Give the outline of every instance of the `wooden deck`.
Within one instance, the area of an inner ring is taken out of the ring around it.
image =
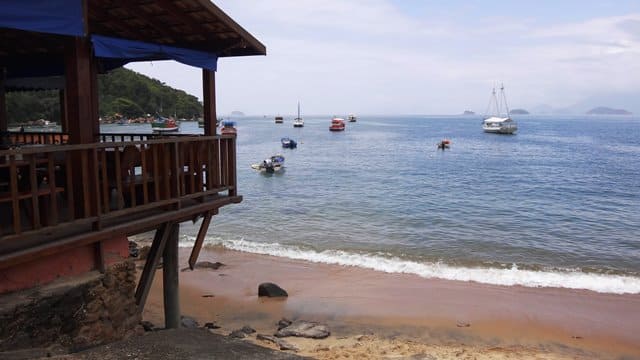
[[[103,134],[99,143],[72,145],[65,144],[65,134],[49,135],[45,137],[15,133],[13,140],[22,145],[0,152],[0,267],[11,266],[45,254],[57,252],[81,244],[97,243],[112,236],[136,234],[158,228],[160,224],[181,222],[216,213],[221,206],[242,201],[236,189],[235,136],[168,136]]]

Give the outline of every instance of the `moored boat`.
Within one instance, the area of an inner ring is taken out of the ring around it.
[[[345,124],[344,119],[336,117],[332,118],[330,127],[329,128],[330,131],[344,131],[345,129]]]
[[[294,120],[293,123],[293,127],[303,127],[304,125],[304,121],[301,117],[300,114],[300,104],[298,101],[298,111],[297,116]]]
[[[297,142],[294,140],[287,137],[283,137],[282,139],[281,137],[281,143],[283,148],[288,148],[293,149],[297,147]]]
[[[437,144],[437,148],[442,150],[449,149],[451,144],[451,141],[448,139],[444,139]]]
[[[223,135],[237,135],[237,130],[235,126],[235,122],[227,120],[228,121],[222,121],[222,126],[220,130],[220,134]]]
[[[278,124],[283,123],[284,120],[282,116],[276,116],[275,119],[275,123]]]
[[[351,122],[356,122],[357,119],[355,115],[354,114],[350,114],[348,117],[348,121]]]
[[[517,130],[517,123],[512,118],[511,120],[503,85],[501,85],[500,90],[501,90],[500,99],[498,99],[495,88],[493,89],[488,108],[487,113],[483,121],[483,130],[488,133],[507,134],[514,134]],[[502,110],[504,106],[504,113]]]
[[[155,132],[171,132],[179,130],[179,125],[174,119],[170,118],[166,118],[161,116],[157,116],[151,123],[152,129]]]
[[[252,169],[256,170],[260,172],[271,173],[281,172],[284,168],[284,157],[280,154],[276,154],[264,160],[260,163],[253,164],[251,165]]]

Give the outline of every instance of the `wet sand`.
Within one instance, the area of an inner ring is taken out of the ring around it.
[[[261,255],[250,254],[218,248],[204,248],[198,261],[218,261],[226,265],[217,270],[199,269],[180,273],[181,308],[183,314],[195,317],[201,323],[212,321],[221,326],[217,333],[226,334],[247,324],[264,334],[274,334],[278,320],[282,318],[320,321],[328,324],[333,335],[324,340],[286,339],[301,349],[299,354],[323,359],[354,358],[390,358],[425,354],[443,358],[540,358],[551,359],[640,357],[640,295],[619,295],[564,289],[508,287],[423,278],[406,274],[390,274],[359,268],[320,264]],[[162,327],[162,272],[158,271],[143,314],[145,319]],[[257,289],[261,282],[274,282],[288,291],[289,297],[283,300],[258,298]],[[180,265],[186,269],[189,249],[181,249]],[[265,346],[271,345],[255,340],[255,333],[250,340]]]

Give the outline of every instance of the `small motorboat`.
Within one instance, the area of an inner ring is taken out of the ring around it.
[[[222,127],[220,131],[221,136],[222,135],[237,135],[237,130],[235,127],[235,122],[231,121],[223,121],[222,123]]]
[[[356,122],[357,119],[355,115],[354,114],[350,114],[348,117],[349,122]]]
[[[275,173],[284,170],[284,158],[281,154],[277,154],[271,157],[264,160],[260,163],[253,164],[251,165],[252,169],[256,170],[260,172],[271,173]]]
[[[344,119],[336,117],[332,118],[330,127],[329,128],[330,131],[344,131],[345,129],[345,124]]]
[[[449,149],[451,144],[451,141],[447,139],[444,139],[437,144],[437,148],[442,150]]]
[[[275,116],[275,122],[276,124],[280,124],[284,122],[284,120],[282,116]]]
[[[288,148],[293,149],[297,147],[297,142],[287,137],[282,137],[284,138],[281,138],[282,147],[284,148]]]

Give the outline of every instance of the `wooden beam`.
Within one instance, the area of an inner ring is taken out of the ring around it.
[[[145,263],[144,269],[141,275],[135,295],[136,303],[139,312],[142,312],[150,289],[152,284],[155,273],[159,263],[160,257],[164,252],[165,245],[169,236],[170,231],[169,231],[173,224],[174,223],[167,222],[162,224],[156,231],[152,244]]]
[[[67,116],[67,110],[66,93],[64,89],[60,89],[59,92],[59,99],[60,115],[61,131],[64,133],[68,132],[69,128]]]
[[[75,37],[68,40],[65,52],[65,62],[66,92],[69,141],[70,144],[82,144],[94,142],[93,125],[88,121],[92,121],[92,113],[93,101],[92,96],[97,96],[93,91],[92,81],[91,46],[89,40],[84,38]]]
[[[216,105],[215,80],[215,72],[207,69],[203,69],[203,103],[204,129],[205,136],[212,135],[216,135],[216,120],[217,122]]]
[[[8,130],[8,124],[6,104],[6,95],[4,82],[5,76],[5,68],[0,68],[0,132]]]
[[[209,227],[212,216],[212,212],[207,212],[204,216],[203,220],[201,225],[196,239],[189,259],[189,266],[191,270],[194,270],[195,265],[197,261],[204,239]]]

